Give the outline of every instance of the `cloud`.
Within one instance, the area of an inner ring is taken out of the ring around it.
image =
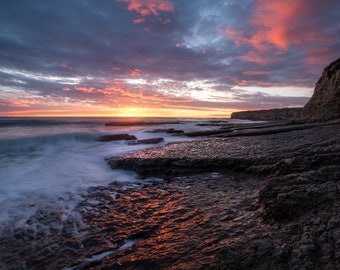
[[[130,71],[130,76],[133,77],[140,77],[141,75],[141,70],[139,69],[134,69]]]
[[[163,107],[208,110],[227,108],[262,107],[264,99],[268,101],[265,106],[304,105],[305,100],[283,91],[279,99],[273,87],[303,87],[312,89],[324,66],[337,57],[340,47],[338,37],[340,33],[339,16],[340,2],[336,0],[317,1],[313,0],[280,1],[248,0],[197,0],[193,1],[173,0],[106,0],[98,1],[58,0],[37,1],[0,1],[0,94],[1,104],[7,104],[6,108],[19,103],[21,95],[27,110],[47,110],[47,104],[60,105],[60,109],[71,110],[70,103],[95,109],[104,108],[114,109],[123,106]],[[261,87],[265,90],[254,93],[247,92],[246,87]],[[243,96],[238,93],[249,94]]]
[[[134,20],[134,22],[138,24],[146,21],[146,18],[152,15],[156,17],[157,17],[161,16],[159,12],[172,12],[174,9],[173,5],[170,1],[164,0],[115,0],[119,2],[124,2],[128,4],[128,10],[137,12],[139,14],[139,18]],[[165,23],[169,23],[171,21],[168,19],[161,22]]]
[[[246,27],[243,24],[240,30],[235,27],[230,27],[222,31],[238,46],[248,46],[249,50],[240,58],[246,61],[263,64],[284,59],[284,53],[294,46],[303,51],[307,55],[306,60],[310,63],[317,63],[324,62],[323,55],[319,53],[312,56],[315,52],[315,48],[322,47],[326,47],[336,42],[336,36],[329,33],[332,31],[339,31],[339,27],[335,25],[329,25],[330,18],[326,21],[319,18],[327,15],[325,9],[329,10],[329,6],[340,6],[334,1],[326,1],[321,3],[320,1],[297,0],[291,1],[267,0],[257,0],[251,17],[247,22]],[[336,16],[332,13],[327,16]]]

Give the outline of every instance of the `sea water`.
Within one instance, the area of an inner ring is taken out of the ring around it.
[[[171,128],[192,131],[205,129],[216,129],[216,126],[198,126],[197,123],[207,122],[211,120],[191,119],[164,119],[160,118],[146,119],[98,118],[0,118],[0,229],[9,226],[23,226],[29,217],[42,207],[57,207],[70,211],[79,201],[87,188],[97,186],[104,186],[114,181],[140,181],[135,173],[118,170],[112,170],[105,161],[105,157],[120,155],[156,145],[130,145],[125,141],[99,142],[98,138],[102,135],[124,133],[134,135],[139,139],[158,137],[164,137],[164,144],[170,142],[189,140],[186,136],[175,136],[165,133],[150,133],[155,129],[164,129]],[[109,122],[126,122],[129,121],[138,121],[136,125],[126,125],[104,126]],[[156,122],[158,125],[144,125],[145,122]]]

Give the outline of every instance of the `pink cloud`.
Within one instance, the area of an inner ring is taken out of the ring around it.
[[[76,86],[75,89],[75,90],[80,91],[86,93],[93,93],[97,90],[95,88],[81,87]]]
[[[295,24],[304,13],[308,12],[308,1],[304,0],[285,1],[275,0],[256,0],[255,7],[252,18],[248,22],[254,26],[255,26],[255,31],[250,37],[246,37],[244,31],[238,31],[232,28],[226,29],[225,33],[234,41],[236,45],[246,44],[250,45],[259,50],[263,50],[266,45],[271,44],[280,49],[287,49],[288,46],[293,43],[301,43],[301,34],[304,35],[307,33],[300,33],[298,37],[295,32]]]
[[[269,73],[267,71],[253,70],[255,71],[249,70],[251,71],[247,71],[241,72],[245,75],[264,75]]]
[[[312,2],[307,0],[291,0],[287,1],[275,0],[257,0],[255,3],[255,8],[249,21],[247,22],[250,26],[251,32],[243,30],[238,30],[234,27],[219,31],[226,35],[238,46],[247,45],[252,48],[249,52],[242,56],[241,59],[250,62],[264,64],[275,61],[280,60],[280,54],[288,50],[290,46],[298,46],[308,56],[315,46],[320,46],[320,43],[325,44],[333,41],[331,38],[326,36],[321,26],[317,24],[314,20],[317,16],[320,8],[322,8],[319,3]],[[311,57],[311,62],[316,62],[320,63],[320,59],[315,59],[315,57]],[[273,55],[273,48],[277,53]],[[306,61],[309,61],[307,56]]]
[[[130,71],[130,76],[133,77],[140,77],[141,75],[141,70],[139,69],[134,69]]]
[[[145,21],[146,17],[153,15],[158,17],[160,15],[159,12],[172,12],[174,9],[173,5],[170,1],[166,0],[115,0],[119,2],[124,2],[128,4],[128,10],[137,12],[139,15],[141,17],[133,21],[136,23],[141,23]],[[168,19],[163,22],[168,23],[170,23],[169,19]]]
[[[292,43],[298,43],[302,40],[295,34],[295,24],[299,19],[301,15],[307,11],[306,7],[308,7],[308,1],[304,0],[285,1],[275,0],[267,1],[269,0],[259,0],[255,3],[257,4],[251,23],[257,26],[257,32],[248,41],[256,48],[261,49],[264,43],[269,43],[281,49],[286,49]]]

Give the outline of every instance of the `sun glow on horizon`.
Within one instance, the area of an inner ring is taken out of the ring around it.
[[[77,110],[61,110],[57,109],[45,110],[29,110],[21,111],[19,110],[6,113],[0,113],[0,117],[156,117],[173,118],[171,117],[180,118],[212,118],[216,117],[223,118],[228,118],[234,110],[218,109],[173,109],[159,108],[137,107],[124,107],[119,109],[113,108],[92,108],[91,110],[80,108]]]

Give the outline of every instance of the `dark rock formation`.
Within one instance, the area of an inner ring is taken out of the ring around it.
[[[340,58],[325,68],[315,87],[314,92],[307,104],[302,108],[290,108],[267,110],[250,111],[236,112],[232,113],[231,118],[238,119],[243,119],[265,121],[288,120],[317,121],[322,121],[340,118]]]
[[[179,130],[172,128],[168,128],[166,129],[156,129],[149,132],[154,133],[159,133],[164,132],[170,134],[181,134],[185,132],[183,130]]]
[[[231,114],[231,118],[236,119],[244,119],[256,121],[270,121],[287,120],[294,119],[300,117],[302,110],[302,108],[284,108],[280,109],[263,110],[251,111],[247,111],[235,112]]]
[[[101,136],[98,140],[99,141],[105,142],[121,140],[134,140],[138,139],[133,135],[131,135],[124,133],[123,134],[119,134],[105,135]]]
[[[133,141],[128,143],[129,145],[144,144],[157,144],[164,141],[165,140],[161,137],[157,137],[159,138],[154,138],[144,139]]]
[[[119,121],[106,123],[105,126],[142,126],[155,125],[159,125],[176,124],[180,124],[180,122],[176,121],[141,121],[137,120],[131,121],[133,120],[128,120],[126,121]]]
[[[312,97],[304,107],[303,110],[303,114],[302,118],[309,119],[317,121],[321,121],[338,118],[340,117],[340,58],[333,62],[328,66],[324,70],[321,77],[317,83]]]

